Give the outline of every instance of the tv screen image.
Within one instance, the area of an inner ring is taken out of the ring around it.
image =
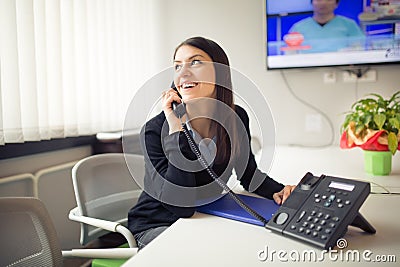
[[[277,69],[363,65],[400,63],[400,0],[339,0],[337,4],[335,0],[266,0],[266,32],[267,69]],[[336,17],[323,25],[318,25],[313,18],[315,14],[324,12],[331,7]]]

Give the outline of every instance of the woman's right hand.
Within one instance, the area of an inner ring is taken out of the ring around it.
[[[180,119],[176,117],[173,111],[172,106],[172,102],[177,102],[179,105],[182,101],[178,94],[176,90],[172,88],[170,88],[162,93],[162,108],[166,117],[167,121],[169,125],[169,134],[171,134],[175,132],[180,131],[181,127],[181,123]]]

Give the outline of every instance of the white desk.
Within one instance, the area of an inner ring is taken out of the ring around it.
[[[250,266],[261,266],[285,264],[277,256],[277,252],[282,251],[287,253],[281,257],[289,263],[307,266],[322,263],[309,261],[295,262],[289,257],[295,253],[301,255],[313,250],[316,256],[321,257],[322,250],[271,232],[265,228],[213,216],[196,213],[192,218],[179,220],[135,256],[126,262],[124,266]],[[385,195],[371,194],[360,210],[361,214],[378,230],[375,235],[366,234],[356,228],[351,227],[344,238],[349,242],[347,248],[331,255],[338,256],[342,253],[344,260],[330,260],[329,254],[325,254],[323,265],[334,266],[345,264],[352,266],[361,266],[366,264],[366,260],[362,260],[362,254],[369,249],[372,253],[367,255],[371,260],[380,255],[395,255],[397,263],[374,263],[375,266],[398,266],[400,259],[400,218],[399,213],[400,195]],[[316,175],[325,174],[362,179],[370,179],[392,190],[400,190],[400,161],[394,158],[392,175],[385,177],[374,177],[364,174],[362,152],[355,149],[345,151],[334,148],[318,150],[286,147],[277,149],[275,164],[271,170],[271,177],[286,177],[288,182],[296,183],[306,171],[311,171]],[[354,257],[344,255],[346,251],[356,251],[360,256],[360,262],[345,261],[346,257],[352,260]],[[260,260],[266,254],[260,253],[268,247],[270,257],[264,261]],[[272,250],[276,252],[273,258],[271,257]]]

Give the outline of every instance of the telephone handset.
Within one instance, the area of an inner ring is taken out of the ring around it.
[[[180,118],[184,117],[183,116],[186,112],[186,104],[184,102],[180,103],[178,103],[174,101],[173,103],[172,101],[172,108],[174,113],[176,117]],[[171,87],[172,88],[176,91],[179,97],[182,98],[175,85],[174,82],[172,82]]]
[[[325,249],[334,247],[338,239],[346,233],[348,225],[356,226],[369,233],[375,233],[376,231],[358,211],[362,204],[370,193],[370,184],[365,182],[358,181],[324,175],[317,177],[310,173],[307,173],[286,201],[273,216],[266,226],[266,228],[292,238],[309,243]]]

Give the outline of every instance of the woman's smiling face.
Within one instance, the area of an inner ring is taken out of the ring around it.
[[[209,55],[202,50],[192,46],[187,45],[183,45],[176,51],[174,62],[174,82],[184,101],[201,97],[209,97],[216,98],[215,81],[215,67]]]

